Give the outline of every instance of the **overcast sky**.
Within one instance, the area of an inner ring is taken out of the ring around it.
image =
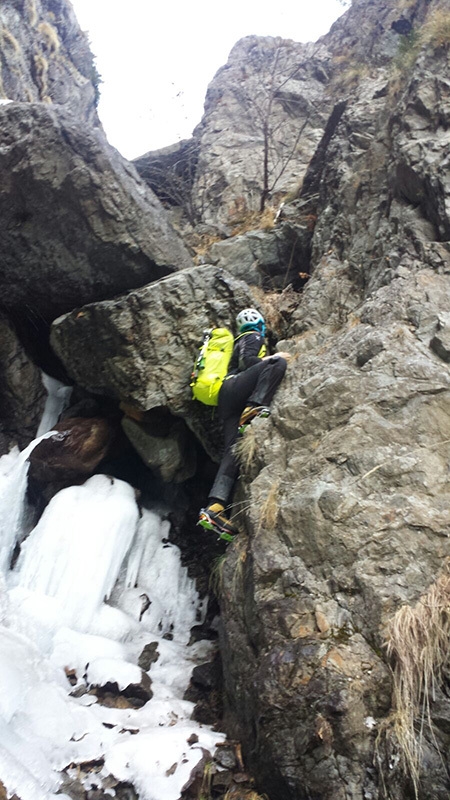
[[[71,0],[81,27],[88,32],[98,69],[102,77],[99,114],[109,140],[124,156],[130,159],[188,137],[201,118],[207,86],[218,69],[227,61],[230,50],[239,39],[247,35],[280,36],[302,42],[313,41],[328,31],[332,23],[344,10],[339,0],[222,0],[84,0]]]

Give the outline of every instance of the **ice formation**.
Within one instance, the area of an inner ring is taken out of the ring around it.
[[[108,775],[133,783],[142,800],[177,800],[190,772],[203,756],[203,749],[211,752],[224,736],[190,719],[193,705],[182,699],[194,665],[208,659],[211,645],[202,641],[188,647],[189,628],[202,618],[202,605],[192,582],[180,562],[178,548],[168,542],[169,523],[150,510],[139,511],[132,487],[122,481],[98,474],[82,485],[66,488],[55,496],[22,546],[22,552],[13,572],[7,570],[13,546],[20,537],[20,518],[26,484],[26,458],[29,450],[0,459],[1,520],[0,549],[5,579],[0,576],[0,778],[10,795],[16,792],[22,800],[64,800],[65,794],[56,794],[60,785],[60,770],[91,760],[105,760],[100,774],[86,778],[85,788],[100,787]],[[159,657],[149,671],[154,697],[141,708],[109,708],[99,704],[93,695],[72,696],[65,669],[71,671],[80,686],[107,680],[122,686],[142,676],[136,662],[145,644],[156,642]],[[187,744],[192,732],[197,734],[198,743]]]
[[[36,439],[24,450],[20,453],[16,447],[7,455],[0,457],[0,574],[3,574],[9,562],[16,543],[21,537],[24,531],[26,512],[26,501],[27,479],[29,466],[28,457],[34,448],[41,440],[51,436],[52,432],[50,431]]]
[[[54,424],[58,421],[63,410],[68,406],[72,392],[72,387],[68,386],[42,372],[42,381],[47,392],[47,398],[42,418],[37,433],[38,438],[42,434],[50,430]]]

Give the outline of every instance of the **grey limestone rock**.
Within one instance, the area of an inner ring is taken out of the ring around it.
[[[177,269],[191,265],[191,259],[181,240],[171,227],[164,210],[157,199],[141,180],[132,166],[110,146],[101,130],[87,127],[61,108],[42,104],[11,103],[0,107],[0,211],[2,220],[1,259],[0,273],[3,287],[3,303],[9,307],[28,306],[48,319],[83,303],[107,297],[136,286],[141,286]]]
[[[235,501],[247,508],[244,533],[228,556],[222,577],[222,649],[228,691],[248,753],[255,744],[251,726],[257,724],[255,768],[263,771],[262,782],[271,797],[299,797],[306,785],[311,795],[325,798],[356,797],[368,783],[376,733],[390,709],[390,673],[383,650],[385,624],[403,603],[413,604],[435,579],[446,556],[450,534],[450,488],[448,480],[448,442],[450,438],[450,368],[402,322],[379,329],[360,322],[312,342],[310,330],[279,345],[294,356],[274,401],[271,418],[252,423],[254,462],[241,468],[241,486]],[[276,764],[283,779],[274,778],[271,764]]]
[[[450,253],[449,249],[448,94],[448,49],[424,38],[411,63],[393,81],[392,57],[398,53],[400,9],[391,3],[357,1],[326,38],[325,46],[336,54],[339,45],[348,62],[335,62],[334,90],[346,101],[328,139],[322,140],[307,171],[299,198],[304,210],[317,217],[310,244],[310,275],[278,348],[293,353],[286,375],[275,397],[270,419],[254,421],[248,443],[251,462],[242,461],[240,485],[232,502],[248,510],[241,516],[242,534],[228,552],[222,575],[222,649],[227,696],[252,766],[272,800],[293,800],[305,796],[329,800],[384,797],[383,783],[392,800],[410,797],[410,779],[401,769],[402,750],[394,738],[382,753],[374,744],[392,712],[391,666],[384,647],[388,622],[405,603],[413,607],[435,581],[448,557],[450,490],[448,475],[450,428],[450,381],[448,325]],[[448,748],[446,677],[431,713],[435,729],[425,731],[419,799],[447,797]],[[430,24],[439,4],[419,1],[401,7],[403,16],[418,28]]]
[[[194,440],[190,438],[189,432],[186,428],[182,420],[176,420],[166,435],[160,435],[154,424],[148,424],[124,417],[122,421],[122,427],[127,437],[146,465],[157,472],[164,481],[178,483],[193,477],[196,471],[196,452]]]
[[[249,284],[263,287],[268,290],[283,289],[290,283],[294,269],[298,262],[297,244],[298,236],[294,230],[286,225],[282,225],[271,230],[256,230],[218,242],[212,245],[208,252],[207,257],[208,262],[222,267],[239,279],[244,280]]]
[[[232,224],[242,212],[259,210],[264,186],[264,152],[268,155],[268,201],[273,204],[288,190],[298,186],[308,163],[321,137],[328,114],[329,101],[326,96],[328,52],[324,43],[304,44],[278,38],[249,36],[239,41],[231,51],[227,65],[220,69],[208,88],[203,119],[194,132],[194,139],[198,142],[199,153],[194,184],[195,201],[204,222],[218,224]]]
[[[168,409],[173,415],[183,417],[189,426],[200,438],[206,449],[217,458],[218,449],[217,432],[211,424],[212,409],[192,400],[189,385],[191,372],[205,329],[217,326],[233,327],[237,311],[255,303],[248,286],[221,269],[213,266],[204,266],[184,270],[119,298],[85,306],[54,321],[50,342],[72,377],[82,386],[95,393],[106,394],[143,411],[161,407]]]

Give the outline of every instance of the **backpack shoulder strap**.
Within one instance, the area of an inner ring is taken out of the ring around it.
[[[261,346],[259,351],[257,355],[258,358],[262,358],[266,355],[267,351],[267,347],[265,343],[264,342]],[[247,335],[251,333],[254,333],[256,331],[248,330],[250,331],[245,331],[237,336],[234,341],[235,345],[238,341],[238,340]]]

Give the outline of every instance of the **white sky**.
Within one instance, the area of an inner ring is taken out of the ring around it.
[[[329,30],[332,23],[344,10],[339,0],[222,0],[108,0],[71,0],[81,27],[88,32],[98,68],[102,78],[99,114],[110,143],[129,159],[189,137],[193,129],[201,120],[207,87],[217,70],[226,63],[230,50],[239,39],[247,35],[279,36],[297,41],[314,41]]]

